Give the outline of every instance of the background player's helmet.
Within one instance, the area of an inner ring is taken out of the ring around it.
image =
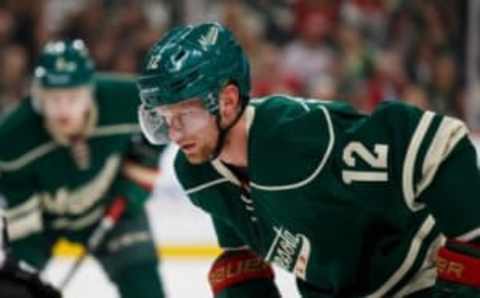
[[[200,98],[208,110],[214,115],[218,110],[218,96],[220,89],[228,83],[234,83],[238,86],[243,106],[247,104],[250,90],[250,73],[248,60],[232,32],[218,23],[205,23],[195,26],[182,26],[172,30],[152,47],[146,58],[143,72],[138,81],[142,102],[147,107],[153,107],[171,104],[194,98]]]
[[[70,41],[58,41],[48,42],[44,47],[39,57],[37,65],[34,72],[35,83],[42,88],[67,88],[90,84],[93,80],[94,73],[95,69],[93,60],[90,57],[87,48],[82,40],[77,39]]]

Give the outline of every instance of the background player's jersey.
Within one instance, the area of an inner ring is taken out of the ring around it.
[[[4,217],[3,211],[0,207],[0,268],[2,267],[6,259],[7,241],[6,221]]]
[[[402,289],[409,282],[408,292],[434,284],[435,272],[430,258],[432,253],[443,241],[423,201],[425,195],[438,195],[428,189],[442,161],[446,159],[454,148],[468,144],[466,127],[459,121],[420,110],[397,102],[387,103],[379,107],[371,117],[360,115],[341,102],[326,102],[281,96],[275,96],[253,101],[246,111],[248,130],[248,175],[251,183],[245,185],[219,160],[195,166],[188,163],[183,153],[178,153],[175,165],[178,177],[193,203],[212,215],[220,244],[224,247],[240,247],[246,245],[265,259],[295,273],[298,277],[319,288],[330,288],[340,297],[362,296],[379,297],[408,294]]]
[[[86,142],[80,147],[70,144],[63,144],[52,138],[45,128],[42,116],[36,112],[30,98],[25,99],[19,107],[6,117],[0,125],[0,191],[6,198],[8,205],[7,215],[10,239],[14,241],[14,252],[20,257],[35,263],[35,257],[31,255],[32,247],[36,246],[40,252],[42,245],[49,246],[58,231],[74,240],[84,241],[91,229],[102,216],[107,204],[114,196],[119,194],[142,201],[146,199],[148,192],[122,175],[122,170],[126,166],[123,162],[134,150],[134,138],[140,135],[140,129],[137,123],[138,92],[134,81],[125,77],[98,74],[95,86],[95,109],[89,115],[89,126],[86,132]]]

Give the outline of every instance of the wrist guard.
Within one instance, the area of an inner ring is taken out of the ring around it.
[[[433,292],[432,298],[480,298],[480,247],[473,244],[453,241],[448,241],[445,247],[440,248],[437,259],[437,267],[438,277]]]
[[[217,258],[212,267],[209,273],[209,281],[215,298],[251,298],[255,297],[274,298],[280,297],[279,293],[273,281],[274,277],[274,273],[270,266],[250,251],[246,250],[238,251],[227,251]]]
[[[437,264],[438,277],[439,279],[466,285],[480,289],[480,247],[473,244],[449,241],[446,246],[441,248],[438,253]]]

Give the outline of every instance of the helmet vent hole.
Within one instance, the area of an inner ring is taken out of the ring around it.
[[[181,59],[186,55],[186,51],[182,49],[182,50],[175,55],[174,60],[175,61],[183,60]]]

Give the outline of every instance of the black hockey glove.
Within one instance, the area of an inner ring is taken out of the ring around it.
[[[60,292],[50,285],[42,281],[39,277],[38,272],[31,267],[24,263],[20,263],[11,257],[7,257],[0,269],[0,298],[61,298],[62,296]]]

